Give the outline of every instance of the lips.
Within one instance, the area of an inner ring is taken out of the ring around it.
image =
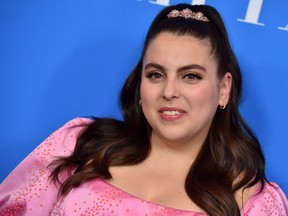
[[[168,121],[179,119],[183,117],[183,114],[186,112],[182,109],[173,107],[162,107],[159,111],[161,119]]]

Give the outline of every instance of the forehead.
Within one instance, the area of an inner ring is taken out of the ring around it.
[[[151,40],[148,46],[144,56],[144,62],[151,61],[155,61],[155,59],[164,63],[171,63],[171,61],[180,63],[183,62],[183,64],[192,63],[196,63],[204,65],[209,62],[216,63],[212,52],[211,44],[209,40],[201,40],[193,36],[187,35],[179,35],[172,33],[167,32],[163,32],[158,34],[155,38]]]

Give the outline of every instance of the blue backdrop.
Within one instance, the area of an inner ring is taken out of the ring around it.
[[[83,1],[69,0],[51,0],[47,1],[28,0],[24,1],[8,0],[0,0],[0,143],[0,182],[31,151],[52,132],[69,120],[75,117],[88,115],[120,117],[117,102],[118,93],[126,76],[134,66],[139,56],[147,29],[152,19],[164,5],[179,3],[181,1],[163,0],[87,0]],[[232,45],[243,69],[244,82],[244,94],[241,112],[260,139],[267,161],[267,174],[269,179],[278,183],[288,195],[288,144],[287,140],[288,80],[287,52],[288,48],[288,1],[284,0],[267,1],[263,0],[223,0],[191,0],[182,2],[193,4],[209,4],[216,7],[222,14],[230,35]]]

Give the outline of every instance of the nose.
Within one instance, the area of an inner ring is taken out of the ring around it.
[[[167,79],[163,88],[163,98],[167,100],[171,100],[179,98],[179,91],[178,89],[176,80],[168,79]]]

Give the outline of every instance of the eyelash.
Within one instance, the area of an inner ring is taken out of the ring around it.
[[[191,80],[189,79],[197,80],[201,80],[202,78],[203,77],[196,73],[187,73],[189,74],[185,74],[183,77],[183,79],[186,79]]]
[[[150,72],[146,74],[146,76],[147,78],[155,80],[156,79],[163,78],[163,75],[161,73],[155,72]]]
[[[196,73],[189,73],[185,74],[182,78],[182,79],[187,80],[201,80],[202,78],[202,76]],[[162,79],[164,77],[161,73],[157,72],[148,72],[146,75],[147,78],[154,80],[158,79]]]

